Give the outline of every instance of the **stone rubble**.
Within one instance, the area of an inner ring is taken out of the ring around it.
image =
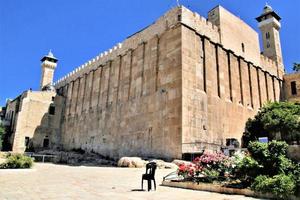
[[[168,162],[162,161],[164,160],[154,159],[144,160],[139,157],[123,157],[119,159],[117,166],[120,167],[138,168],[140,168],[145,167],[148,162],[154,162],[156,163],[158,168],[161,169],[177,169],[178,167],[176,164]]]
[[[116,162],[112,159],[106,158],[98,154],[92,153],[81,152],[67,151],[62,151],[44,150],[46,151],[42,151],[38,152],[38,154],[51,155],[57,156],[51,160],[55,163],[73,165],[77,165],[96,166],[116,166]]]
[[[177,165],[178,166],[183,165],[181,164],[188,165],[192,164],[193,166],[193,163],[188,161],[180,160],[176,159],[172,161],[172,163]]]

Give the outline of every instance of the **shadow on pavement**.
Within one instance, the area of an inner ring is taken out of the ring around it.
[[[147,190],[141,189],[133,189],[131,190],[132,192],[137,191],[142,192]]]

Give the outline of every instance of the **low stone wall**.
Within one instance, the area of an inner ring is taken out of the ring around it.
[[[66,164],[76,166],[80,165],[93,166],[116,166],[116,162],[115,161],[108,158],[106,158],[101,155],[93,153],[82,152],[68,151],[67,151],[66,151],[44,150],[36,153],[34,153],[30,156],[36,158],[38,162],[51,162],[61,164]],[[45,156],[44,161],[43,160],[43,156]]]
[[[199,183],[199,184],[192,182],[181,182],[167,181],[163,181],[161,185],[164,186],[180,188],[196,190],[214,192],[228,194],[243,195],[252,197],[263,198],[272,199],[276,199],[276,197],[274,195],[270,194],[266,194],[255,192],[251,190],[247,189],[243,189],[231,188],[223,187],[222,185],[203,183]],[[293,196],[289,199],[296,200],[297,198]]]

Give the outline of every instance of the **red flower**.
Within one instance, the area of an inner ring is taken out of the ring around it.
[[[179,171],[184,172],[186,170],[186,166],[183,164],[182,163],[179,167]]]

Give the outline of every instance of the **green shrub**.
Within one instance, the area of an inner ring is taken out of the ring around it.
[[[254,182],[251,186],[251,188],[255,191],[266,193],[271,193],[282,199],[287,199],[289,195],[293,195],[295,193],[295,189],[296,187],[294,179],[290,176],[282,174],[281,174],[270,177],[262,175],[261,175],[255,178]]]
[[[249,156],[245,156],[241,161],[237,163],[236,170],[236,174],[238,178],[242,179],[242,180],[246,186],[250,186],[251,182],[255,179],[254,178],[261,174],[263,166],[259,164],[256,160]]]
[[[269,159],[270,155],[270,153],[268,147],[268,143],[263,143],[255,141],[256,142],[250,142],[248,147],[248,151],[249,151],[252,157],[260,163],[264,163]]]
[[[202,176],[203,175],[205,176],[203,177],[202,178],[197,180],[198,182],[202,182],[211,183],[214,181],[215,181],[219,180],[220,172],[218,170],[214,169],[203,169],[201,172]]]
[[[268,143],[268,149],[270,153],[270,156],[273,157],[278,157],[282,155],[283,156],[287,155],[288,148],[288,144],[287,143],[283,141],[278,141],[274,140]]]
[[[21,154],[9,154],[5,163],[0,164],[0,168],[4,169],[8,169],[8,168],[12,169],[25,168],[31,168],[33,164],[33,159],[27,156],[25,156]]]
[[[248,148],[249,151],[251,155],[258,163],[258,164],[263,166],[263,167],[260,172],[260,174],[272,176],[282,173],[283,173],[287,174],[289,171],[293,169],[293,164],[291,160],[287,158],[287,152],[288,146],[286,142],[278,141],[272,141],[268,143],[263,143],[255,141],[256,142],[250,142]]]
[[[259,171],[262,166],[258,164],[258,162],[251,157],[249,156],[245,156],[240,163],[239,162],[237,167],[242,173],[247,174],[251,173],[251,171]],[[256,174],[259,172],[254,172],[254,174]]]
[[[300,197],[300,163],[296,164],[295,165],[294,163],[293,168],[294,169],[290,170],[289,174],[294,178],[296,185],[296,195]]]
[[[271,140],[279,137],[280,139],[290,143],[294,141],[300,141],[300,123],[299,119],[300,111],[300,103],[284,102],[269,102],[263,106],[253,119],[249,119],[246,124],[246,128],[243,137],[243,144],[247,147],[250,141],[258,140],[259,137],[267,137]]]
[[[277,158],[273,160],[275,161],[271,164],[273,164],[272,168],[275,169],[278,174],[284,173],[287,174],[293,170],[295,166],[294,165],[292,161],[285,156],[281,155]]]

